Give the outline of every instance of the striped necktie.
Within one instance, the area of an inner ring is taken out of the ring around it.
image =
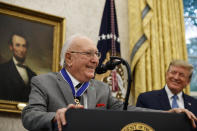
[[[76,85],[75,88],[77,89],[81,87],[82,83],[80,83]]]
[[[79,89],[81,87],[82,83],[80,83],[76,85],[75,88],[75,89]],[[80,103],[81,97],[82,96],[77,96],[79,97],[75,97],[75,102],[77,99],[79,103],[78,104]]]

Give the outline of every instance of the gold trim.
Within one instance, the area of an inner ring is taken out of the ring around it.
[[[64,40],[65,34],[65,18],[48,14],[37,11],[32,10],[25,8],[9,4],[2,2],[0,2],[0,14],[5,14],[11,16],[20,18],[25,19],[31,21],[38,22],[44,24],[50,25],[50,26],[54,27],[53,49],[53,56],[52,61],[53,59],[52,66],[52,71],[56,72],[60,70],[59,62],[60,60],[60,55],[61,49],[65,39]],[[22,109],[26,106],[27,103],[17,102],[4,100],[0,100],[0,111],[8,112],[21,113]]]
[[[27,103],[17,102],[4,100],[0,100],[0,111],[11,112],[17,113],[21,113],[22,109],[27,105]]]
[[[132,123],[131,123],[125,126],[120,130],[123,131],[134,131],[138,130],[143,131],[155,131],[152,127],[144,123],[136,122]]]

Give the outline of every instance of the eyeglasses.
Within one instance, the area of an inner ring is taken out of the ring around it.
[[[70,51],[70,53],[78,53],[84,55],[86,55],[88,57],[94,57],[96,55],[99,59],[101,57],[101,53],[99,52],[90,51],[84,52]]]
[[[173,70],[168,71],[173,75],[179,74],[177,75],[181,77],[183,78],[186,78],[188,76],[186,74]]]

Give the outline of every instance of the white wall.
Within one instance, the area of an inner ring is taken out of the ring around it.
[[[78,33],[86,35],[92,39],[97,43],[97,39],[99,31],[101,19],[105,2],[105,0],[0,0],[0,1],[11,4],[38,11],[58,16],[65,17],[66,19],[66,36],[64,37],[68,37],[76,33]],[[121,41],[121,47],[122,57],[127,60],[129,61],[129,56],[128,51],[129,53],[128,36],[128,10],[127,6],[128,1],[126,0],[115,0],[116,4],[116,10],[118,22],[120,39]],[[0,131],[22,131],[24,130],[21,123],[20,119],[20,115],[13,115],[9,113],[3,114],[0,113]]]
[[[99,31],[101,19],[105,2],[105,0],[0,0],[0,1],[27,8],[50,14],[59,16],[67,18],[66,19],[66,37],[68,37],[76,33],[78,33],[85,34],[96,42],[97,42],[97,38]],[[127,5],[128,1],[126,0],[115,0],[116,4],[116,9],[118,20],[119,32],[121,43],[121,50],[123,58],[128,59],[129,59],[128,54],[127,56],[128,50],[128,10]]]

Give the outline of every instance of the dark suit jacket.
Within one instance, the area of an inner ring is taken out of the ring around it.
[[[28,97],[31,89],[30,86],[30,79],[34,76],[36,75],[30,68],[26,67],[27,73],[29,78],[29,82],[26,86],[22,78],[17,70],[15,65],[14,64],[13,60],[12,59],[6,63],[0,65],[0,99],[7,100],[15,101],[26,102],[28,101]]]
[[[136,105],[137,107],[141,107],[153,109],[160,110],[167,110],[171,109],[170,103],[166,92],[164,87],[163,89],[159,90],[152,91],[143,93],[139,95],[137,101]],[[184,104],[185,108],[192,112],[197,116],[197,99],[194,98],[190,96],[183,93]]]

